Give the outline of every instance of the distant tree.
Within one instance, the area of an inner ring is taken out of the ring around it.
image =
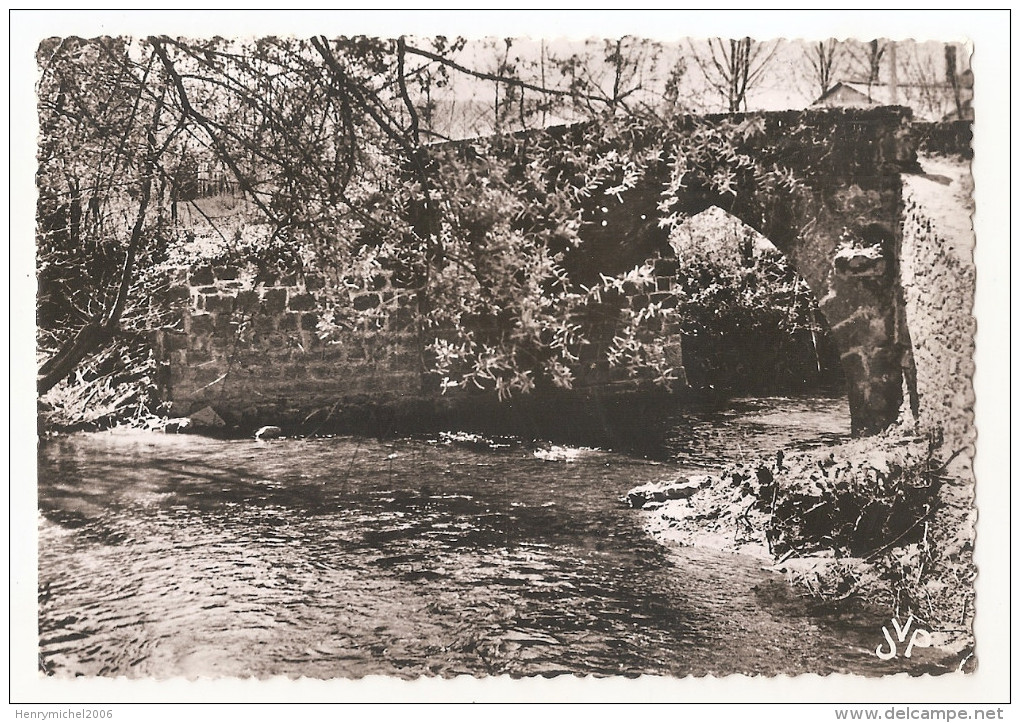
[[[689,104],[682,94],[681,86],[687,74],[687,63],[684,56],[679,56],[671,66],[666,78],[663,93],[663,109],[671,113],[679,112],[687,108]]]
[[[958,120],[964,118],[964,111],[963,100],[961,92],[957,62],[957,48],[949,42],[944,45],[945,61],[945,70],[946,82],[952,89],[955,108]]]
[[[406,77],[405,84],[416,89],[416,109],[422,129],[431,134],[444,122],[437,115],[439,102],[449,88],[451,75],[448,66],[425,59],[418,58],[419,62],[412,68],[404,53],[407,67],[397,71]],[[451,40],[443,35],[432,38],[424,38],[416,42],[429,46],[430,50],[440,56],[456,53],[463,49],[467,41],[461,37]]]
[[[824,95],[833,85],[841,68],[845,54],[845,47],[835,39],[830,39],[816,42],[804,47],[802,51],[807,64],[807,71],[806,75],[812,87],[812,91],[819,96]]]
[[[747,37],[740,39],[730,39],[712,38],[707,41],[707,51],[700,52],[691,44],[692,55],[709,85],[724,98],[729,112],[737,112],[747,109],[747,93],[758,84],[778,48],[778,43],[760,43]]]
[[[499,48],[500,43],[496,43],[493,54],[495,63],[491,70],[492,74],[498,79],[492,83],[493,95],[492,109],[493,113],[493,127],[497,133],[504,128],[509,117],[513,114],[515,98],[518,94],[518,86],[508,82],[501,82],[505,78],[513,78],[516,73],[516,58],[512,60],[510,53],[514,42],[513,38],[504,38]]]
[[[850,51],[849,53],[854,65],[854,71],[858,74],[858,78],[866,82],[869,86],[879,84],[881,77],[882,61],[886,53],[887,43],[877,38],[865,43],[855,41],[849,45]]]
[[[901,43],[898,54],[899,76],[902,80],[900,92],[907,104],[914,108],[915,112],[934,119],[940,119],[955,110],[959,112],[955,47],[950,45],[940,46],[935,44],[919,43],[908,44]]]
[[[551,57],[552,61],[560,70],[574,96],[576,110],[583,114],[599,114],[607,107],[616,115],[655,114],[667,109],[675,110],[683,105],[677,89],[686,69],[683,55],[653,40],[626,36],[616,39],[588,40],[581,49]]]

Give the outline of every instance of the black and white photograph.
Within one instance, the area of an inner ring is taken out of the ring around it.
[[[28,366],[26,415],[11,459],[31,459],[36,475],[10,549],[32,561],[11,582],[33,600],[18,635],[35,643],[11,664],[45,702],[46,690],[83,691],[87,681],[153,686],[230,683],[375,685],[371,700],[424,680],[435,700],[457,700],[457,683],[501,680],[503,702],[556,698],[556,683],[683,682],[689,692],[729,675],[786,685],[785,702],[798,702],[794,676],[825,677],[828,701],[841,701],[837,680],[863,686],[924,681],[938,691],[992,672],[991,637],[1008,634],[1008,601],[999,593],[975,594],[988,556],[1008,556],[1008,489],[989,507],[977,500],[983,485],[1008,488],[1008,466],[980,474],[976,402],[997,403],[975,392],[977,329],[976,288],[1008,277],[1008,225],[986,235],[974,216],[995,206],[974,193],[982,139],[981,93],[1008,95],[1008,70],[982,64],[982,45],[963,32],[910,36],[875,17],[847,28],[823,11],[812,32],[754,31],[733,11],[706,31],[680,11],[648,12],[659,25],[637,33],[610,11],[592,33],[571,27],[582,11],[534,12],[527,27],[482,12],[479,24],[410,21],[379,10],[367,32],[335,10],[290,30],[284,10],[262,23],[187,22],[184,10],[105,24],[33,17],[22,72],[32,81],[23,153],[25,235],[11,236],[27,263]],[[988,277],[975,261],[981,247],[1000,269]],[[1009,339],[980,337],[1006,357]]]

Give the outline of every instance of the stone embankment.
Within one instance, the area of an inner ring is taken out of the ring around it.
[[[239,428],[246,433],[267,425],[316,427],[332,416],[340,417],[359,407],[359,401],[370,400],[375,407],[421,392],[421,370],[417,338],[412,325],[407,292],[397,288],[383,271],[370,288],[350,290],[352,305],[359,310],[376,310],[363,316],[359,324],[323,340],[318,330],[321,312],[315,294],[323,288],[324,280],[319,276],[291,274],[265,276],[256,268],[224,265],[179,269],[171,294],[176,300],[180,318],[177,330],[163,330],[157,341],[157,353],[167,371],[163,380],[164,395],[171,403],[171,416],[189,418],[191,429]]]
[[[415,324],[415,294],[397,283],[394,272],[382,270],[363,288],[348,288],[313,274],[267,274],[252,266],[206,264],[177,270],[168,296],[178,315],[176,327],[159,331],[155,351],[163,366],[162,395],[169,403],[171,419],[166,431],[248,435],[263,425],[280,426],[289,433],[354,432],[382,434],[433,420],[436,427],[457,408],[460,420],[471,420],[474,410],[496,420],[507,416],[506,410],[494,408],[495,394],[482,399],[455,390],[440,394],[435,380],[429,381]],[[670,290],[677,284],[677,260],[656,255],[644,261],[653,271],[651,289],[625,288],[623,302],[636,310],[673,298]],[[572,395],[559,395],[552,404],[571,407],[585,404],[589,395],[616,399],[620,384],[604,371],[595,370]],[[678,377],[677,389],[686,390],[679,330],[674,322],[657,328],[669,362]],[[347,294],[355,312],[344,324],[330,323],[328,334],[322,334],[323,297]],[[513,420],[506,420],[505,430],[478,423],[476,432],[527,433]],[[539,400],[522,400],[515,405],[520,413],[543,406]]]

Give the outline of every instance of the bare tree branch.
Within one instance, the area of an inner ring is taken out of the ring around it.
[[[747,108],[746,98],[748,91],[758,84],[778,48],[778,42],[769,45],[758,43],[748,37],[740,39],[730,39],[727,46],[721,38],[712,38],[708,40],[709,58],[705,60],[692,43],[688,41],[695,61],[709,85],[724,97],[729,112],[738,112]]]
[[[542,94],[563,97],[571,97],[575,93],[558,89],[544,87],[516,78],[471,69],[443,56],[411,46],[406,46],[407,53],[421,56],[440,63],[460,72],[477,78],[536,91]],[[609,103],[609,99],[593,95],[581,94],[581,99],[605,103]]]
[[[275,215],[263,202],[245,174],[240,169],[232,154],[230,154],[212,128],[218,124],[194,108],[184,87],[182,78],[167,54],[164,45],[166,38],[150,37],[149,41],[160,59],[176,90],[183,112],[203,127],[219,153],[220,158],[229,168],[243,190],[248,194],[259,209],[269,219],[276,219]]]

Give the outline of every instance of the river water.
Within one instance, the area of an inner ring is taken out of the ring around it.
[[[56,675],[358,677],[375,674],[405,677],[504,674],[686,675],[856,672],[871,675],[911,669],[904,659],[882,663],[875,657],[883,622],[818,612],[758,561],[737,555],[662,546],[645,533],[643,512],[622,507],[617,499],[633,486],[795,444],[821,444],[843,437],[850,426],[845,399],[740,399],[724,409],[677,412],[660,460],[620,452],[451,434],[406,439],[308,438],[260,442],[134,432],[71,435],[41,442],[39,456],[39,628],[41,668]]]

